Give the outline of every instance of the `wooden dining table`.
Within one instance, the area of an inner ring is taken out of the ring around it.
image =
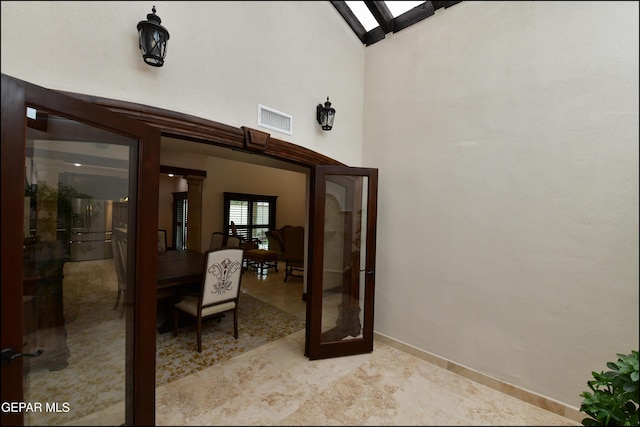
[[[199,292],[203,273],[205,254],[200,252],[192,250],[168,250],[163,252],[158,252],[157,269],[157,284],[158,316],[165,319],[158,328],[158,333],[165,333],[171,331],[173,326],[171,319],[171,315],[173,304],[181,299],[185,293]]]
[[[168,290],[171,288],[178,290],[182,287],[199,284],[201,281],[203,272],[204,254],[194,250],[169,250],[162,252],[158,252],[157,269],[157,282],[158,290]]]

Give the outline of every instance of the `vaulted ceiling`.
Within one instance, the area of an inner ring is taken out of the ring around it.
[[[461,2],[461,0],[447,0],[443,1],[330,1],[334,6],[351,28],[359,39],[367,46],[384,39],[386,34],[399,31],[435,14],[436,10],[449,7]]]

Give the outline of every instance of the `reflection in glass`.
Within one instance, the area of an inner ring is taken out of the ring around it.
[[[120,310],[114,310],[118,287],[112,244],[112,233],[116,228],[126,230],[128,214],[129,168],[129,149],[136,141],[57,116],[38,111],[29,122],[26,145],[24,212],[24,352],[32,353],[39,349],[45,350],[39,357],[24,358],[24,401],[42,404],[42,411],[25,412],[25,425],[60,425],[71,422],[118,425],[124,423],[125,375],[125,318]]]
[[[321,322],[322,342],[327,342],[362,338],[365,276],[364,270],[366,251],[366,200],[367,178],[362,176],[328,176],[326,185],[324,237],[322,318]]]

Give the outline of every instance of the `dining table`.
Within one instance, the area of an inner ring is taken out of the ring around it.
[[[157,267],[157,283],[158,291],[174,288],[178,289],[190,285],[199,284],[202,278],[204,261],[205,258],[204,253],[193,250],[167,250],[162,252],[158,252]]]
[[[203,273],[204,263],[205,257],[204,253],[193,250],[167,250],[158,253],[157,264],[157,286],[158,312],[159,318],[164,318],[158,328],[158,332],[165,333],[172,330],[171,312],[174,303],[180,300],[185,293],[194,292],[199,292]]]

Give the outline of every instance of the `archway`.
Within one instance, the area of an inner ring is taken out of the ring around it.
[[[73,97],[102,106],[160,129],[163,136],[189,140],[202,143],[263,155],[302,166],[309,167],[317,165],[330,165],[347,166],[342,163],[301,146],[271,137],[269,133],[246,127],[238,128],[213,121],[190,115],[140,104],[69,92],[61,92]]]

